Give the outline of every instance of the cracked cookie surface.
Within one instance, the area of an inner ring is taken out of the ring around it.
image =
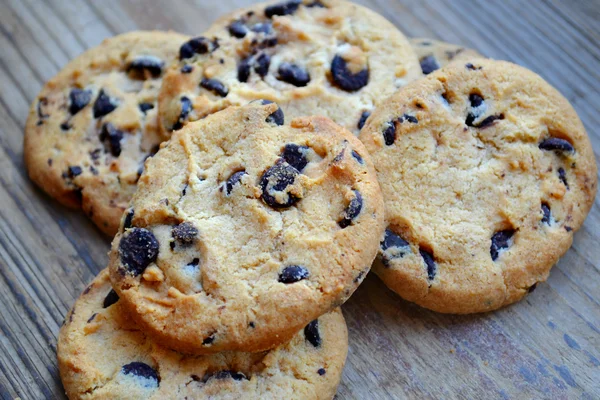
[[[108,270],[103,270],[80,296],[65,321],[58,338],[58,365],[63,384],[70,399],[198,399],[202,398],[223,399],[280,399],[284,398],[331,399],[334,395],[340,380],[348,348],[346,324],[339,308],[321,316],[295,335],[290,342],[269,351],[258,353],[230,352],[204,356],[189,356],[169,350],[153,341],[132,321],[110,284]]]
[[[466,62],[455,62],[394,94],[370,118],[359,136],[372,156],[384,196],[387,228],[374,270],[389,287],[405,298],[427,308],[446,313],[467,313],[489,311],[519,300],[548,276],[550,269],[571,245],[574,233],[582,224],[593,202],[597,188],[597,166],[588,136],[575,111],[566,99],[539,76],[526,69],[507,62],[476,59]]]
[[[264,98],[277,102],[289,120],[298,116],[322,115],[330,118],[352,132],[358,132],[361,115],[369,112],[383,99],[405,84],[422,76],[418,60],[407,39],[385,18],[362,6],[339,0],[306,1],[293,0],[281,2],[261,3],[245,9],[238,10],[219,19],[203,36],[192,39],[181,48],[179,61],[170,67],[166,74],[159,98],[159,116],[162,129],[166,132],[179,128],[188,121],[193,121],[231,105],[243,105],[252,100]]]
[[[162,140],[157,124],[157,97],[164,69],[175,60],[180,46],[189,37],[174,32],[140,31],[123,34],[106,40],[100,45],[85,52],[73,60],[55,76],[47,82],[32,104],[25,129],[24,154],[30,178],[51,196],[66,206],[82,209],[102,231],[110,235],[115,235],[122,214],[132,196],[145,159],[153,154]]]
[[[275,103],[256,102],[244,107],[232,107],[187,125],[176,133],[147,164],[129,209],[123,219],[123,226],[113,242],[109,265],[115,289],[140,324],[167,347],[198,354],[230,350],[259,351],[271,348],[287,340],[312,320],[344,302],[362,281],[376,255],[383,230],[383,201],[373,166],[361,142],[349,132],[324,117],[305,117],[291,120],[289,125],[280,125],[282,112]]]

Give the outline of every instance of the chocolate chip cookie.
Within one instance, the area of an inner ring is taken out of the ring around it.
[[[25,130],[24,155],[30,178],[51,196],[66,206],[83,209],[99,228],[109,235],[116,233],[121,216],[134,191],[145,159],[154,153],[163,139],[157,125],[157,97],[164,69],[177,58],[180,45],[188,40],[187,36],[171,32],[132,32],[114,37],[87,51],[72,61],[45,85],[31,106]]]
[[[201,354],[228,350],[245,351],[263,351],[287,341],[309,322],[343,303],[362,281],[378,251],[380,238],[383,233],[383,201],[373,166],[362,143],[349,132],[324,117],[303,117],[289,120],[289,125],[279,125],[286,116],[275,103],[261,101],[242,107],[232,107],[185,126],[148,161],[120,231],[113,242],[109,265],[114,288],[139,324],[165,346],[185,352]]]
[[[316,115],[326,116],[353,132],[357,132],[372,109],[383,99],[400,87],[422,75],[417,57],[405,36],[383,17],[366,8],[349,2],[334,0],[292,0],[287,2],[263,3],[236,11],[220,19],[202,36],[194,38],[181,46],[178,62],[174,63],[166,73],[159,97],[159,117],[162,129],[168,132],[231,105],[242,105],[256,99],[268,99],[278,103],[289,120],[299,116]]]
[[[427,75],[434,71],[443,67],[453,61],[471,60],[479,57],[484,58],[479,53],[474,50],[446,42],[424,38],[411,38],[410,43],[417,55],[420,63],[423,74]]]
[[[187,356],[169,350],[150,339],[129,317],[120,300],[110,286],[108,270],[103,270],[80,297],[67,317],[58,338],[58,364],[63,384],[70,399],[226,399],[288,399],[292,398],[313,399],[331,399],[334,395],[341,376],[348,348],[346,324],[339,308],[321,316],[310,323],[293,337],[291,341],[267,352],[257,353],[230,352],[206,356]]]
[[[374,270],[388,286],[405,298],[427,308],[446,313],[469,313],[493,310],[521,299],[539,282],[546,279],[552,266],[570,248],[574,233],[582,224],[593,202],[597,187],[597,168],[589,138],[574,109],[561,94],[533,72],[508,62],[477,59],[467,62],[455,62],[394,94],[370,118],[359,136],[372,156],[384,195],[387,228]]]

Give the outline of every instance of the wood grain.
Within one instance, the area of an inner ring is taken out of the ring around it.
[[[251,0],[177,0],[167,1],[115,0],[0,0],[0,205],[0,398],[42,399],[64,398],[55,360],[56,335],[65,314],[86,283],[106,265],[109,241],[82,214],[62,208],[37,189],[27,178],[22,159],[23,128],[29,105],[45,82],[76,55],[112,35],[135,29],[172,29],[191,34],[200,34],[215,18],[239,6],[249,5]],[[433,313],[401,300],[371,274],[344,308],[350,332],[350,350],[338,399],[423,398],[497,398],[600,399],[600,200],[597,200],[583,228],[576,234],[573,247],[554,268],[548,281],[520,303],[491,314],[468,316],[450,316]],[[536,71],[556,87],[574,104],[592,139],[596,156],[600,159],[600,4],[599,0],[480,1],[458,0],[454,1],[366,0],[359,2],[386,16],[409,36],[427,36],[469,46],[488,56],[514,61]]]

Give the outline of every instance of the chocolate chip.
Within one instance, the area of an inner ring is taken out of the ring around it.
[[[149,265],[156,260],[159,252],[159,244],[153,233],[146,229],[137,227],[127,231],[121,239],[119,246],[120,259],[125,271],[134,276],[140,275],[146,268]]]
[[[123,230],[128,229],[132,227],[132,223],[134,215],[134,209],[132,208],[128,210],[124,221]]]
[[[173,126],[173,130],[177,130],[182,128],[184,123],[187,122],[189,115],[193,108],[191,100],[185,96],[180,97],[181,109],[177,122]]]
[[[326,374],[326,370],[323,368],[319,368],[321,369],[317,369],[319,370],[317,371],[320,376],[322,376]]]
[[[89,323],[93,321],[97,315],[97,313],[94,313],[87,321],[87,323]]]
[[[354,74],[350,71],[345,60],[341,56],[337,55],[333,59],[331,65],[331,72],[334,83],[343,90],[350,92],[356,91],[368,84],[369,78],[369,70],[366,68]]]
[[[409,243],[397,234],[390,229],[386,228],[383,241],[380,242],[380,246],[382,253],[382,261],[384,266],[389,267],[391,259],[402,258],[406,254],[410,252],[410,247]]]
[[[354,150],[353,149],[351,153],[352,155],[352,156],[358,163],[362,165],[364,164],[364,161],[361,155]]]
[[[118,294],[113,290],[115,289],[111,289],[105,298],[103,302],[103,308],[107,308],[112,305],[116,303],[119,299],[119,298]]]
[[[180,47],[179,56],[180,60],[187,59],[192,57],[196,54],[205,54],[209,52],[212,52],[219,47],[218,41],[216,39],[211,41],[211,40],[205,37],[200,36],[200,37],[193,38],[187,42],[186,42]]]
[[[509,229],[507,230],[499,231],[494,234],[491,239],[491,243],[490,252],[492,260],[495,261],[497,260],[500,251],[509,247],[511,243],[510,241],[514,234],[516,230]]]
[[[101,89],[95,102],[93,106],[93,114],[94,118],[99,118],[104,116],[110,113],[116,109],[118,104],[118,101],[109,97],[104,91],[105,90]]]
[[[565,228],[566,232],[570,232],[573,231],[573,228],[569,226],[565,226]]]
[[[252,321],[248,323],[248,327],[253,328],[255,328],[255,323]]]
[[[105,123],[102,127],[101,132],[99,136],[100,141],[104,144],[105,151],[109,152],[115,157],[119,157],[121,150],[121,146],[120,141],[124,138],[124,133],[120,130],[116,128],[113,124],[109,123]]]
[[[213,79],[203,78],[200,84],[200,86],[207,90],[208,90],[222,97],[226,97],[228,93],[228,90],[222,82],[216,79]]]
[[[420,63],[423,74],[427,75],[440,68],[440,65],[434,55],[428,55],[428,56],[421,58]]]
[[[102,150],[100,147],[89,152],[91,160],[97,161],[100,157],[102,152]],[[96,162],[95,164],[97,164]]]
[[[267,117],[266,120],[267,123],[273,123],[276,125],[280,126],[284,124],[284,115],[282,110],[279,106],[278,109]],[[274,102],[272,101],[263,99],[261,100],[257,100],[260,101],[262,105],[271,104]]]
[[[68,122],[64,122],[60,124],[60,126],[61,130],[66,131],[71,129],[72,127]]]
[[[271,18],[274,16],[289,15],[294,13],[298,8],[302,2],[301,0],[290,0],[290,1],[278,3],[265,8],[265,15],[267,18]]]
[[[292,265],[284,268],[279,275],[278,281],[282,283],[287,284],[293,283],[309,278],[309,271],[305,267],[297,265]]]
[[[480,66],[476,66],[471,63],[467,63],[465,66],[467,69],[472,70],[480,70],[483,68]]]
[[[145,114],[150,110],[154,108],[154,105],[151,103],[140,103],[138,106],[141,112]]]
[[[558,138],[549,138],[544,140],[539,144],[539,148],[543,150],[551,151],[566,152],[573,152],[574,148],[571,143],[566,140]]]
[[[203,339],[202,344],[205,345],[209,345],[213,343],[215,339],[215,335],[213,334],[211,334],[211,335]]]
[[[183,74],[187,74],[192,72],[193,68],[193,66],[189,64],[185,64],[181,69],[181,71]]]
[[[541,208],[543,216],[541,221],[546,224],[549,225],[550,225],[551,219],[551,210],[548,204],[546,203],[542,203]]]
[[[489,116],[482,121],[477,125],[474,125],[476,128],[483,129],[488,127],[492,125],[495,121],[504,119],[504,114],[499,114],[497,115],[493,115]]]
[[[465,121],[465,125],[473,127],[474,125],[474,121],[480,117],[485,111],[485,103],[483,98],[479,94],[473,93],[469,95],[470,105],[471,109],[469,112]]]
[[[235,20],[228,26],[228,30],[231,35],[237,38],[244,38],[248,32],[248,28],[247,27],[243,22],[239,20]]]
[[[359,119],[357,126],[359,130],[362,129],[367,120],[371,113],[370,111],[363,111],[360,118]]]
[[[418,120],[416,117],[406,114],[405,114],[397,119],[401,123],[407,122],[415,124],[418,124]]]
[[[75,115],[81,110],[88,105],[91,100],[92,95],[91,91],[75,88],[70,91],[69,96],[69,100],[70,102],[69,107],[69,111],[71,115]]]
[[[354,196],[344,211],[343,219],[338,222],[339,227],[343,229],[351,225],[354,220],[360,213],[362,209],[363,205],[363,201],[361,193],[357,190],[353,190]]]
[[[69,166],[68,169],[67,175],[69,178],[73,178],[82,174],[82,168],[78,166]]]
[[[270,167],[262,176],[260,182],[260,186],[262,190],[262,198],[265,203],[274,208],[282,208],[289,207],[297,202],[300,199],[288,191],[288,187],[294,184],[299,173],[298,170],[290,165],[282,159],[279,159],[274,166]]]
[[[304,69],[298,65],[286,62],[284,62],[279,65],[278,72],[279,76],[278,79],[291,84],[298,87],[303,87],[307,85],[310,80],[310,76],[308,72]]]
[[[199,258],[194,258],[191,262],[186,265],[193,267],[194,267],[198,266],[200,261]]]
[[[240,60],[240,61],[238,65],[238,70],[237,79],[241,82],[247,82],[249,78],[251,70],[251,65],[252,57],[250,56]]]
[[[384,141],[387,146],[390,146],[394,144],[396,136],[396,126],[394,121],[390,121],[385,124],[383,133]]]
[[[242,177],[247,174],[246,171],[237,171],[232,174],[227,180],[225,186],[225,194],[228,198],[229,197],[235,185],[240,183]]]
[[[307,325],[304,329],[304,334],[306,339],[315,347],[320,347],[322,340],[319,331],[318,320],[314,320]]]
[[[306,158],[306,154],[310,147],[305,146],[301,146],[296,144],[286,144],[281,156],[285,161],[300,172],[305,168],[308,163],[308,159]]]
[[[232,379],[238,381],[245,380],[249,380],[244,373],[227,370],[220,371],[210,374],[206,374],[202,379],[203,384],[209,381],[207,380],[214,379],[222,380],[225,379]],[[192,378],[195,380],[197,379]]]
[[[261,33],[268,34],[272,32],[272,24],[268,22],[263,22],[265,23],[257,23],[253,25],[250,29],[254,32],[257,33]]]
[[[133,375],[139,377],[155,382],[149,383],[149,385],[158,387],[160,381],[156,370],[149,366],[149,365],[142,362],[133,362],[123,366],[121,369],[121,372],[126,375]]]
[[[560,167],[559,166],[558,173],[559,178],[564,185],[569,191],[569,186],[567,181],[566,172],[564,168]]]
[[[269,55],[265,53],[262,53],[256,58],[254,68],[255,72],[262,78],[267,75],[270,66],[270,62],[271,60]]]
[[[43,97],[44,98],[40,98],[37,105],[37,113],[39,118],[42,119],[49,117],[49,115],[44,113],[42,109],[42,107],[43,107],[47,106],[48,102],[47,98]]]
[[[132,71],[144,78],[144,72],[147,71],[151,76],[155,78],[161,75],[164,62],[159,58],[155,56],[149,55],[143,55],[135,58],[127,67],[127,71],[128,73]]]
[[[427,251],[420,248],[419,250],[420,254],[423,259],[427,269],[428,280],[431,281],[434,279],[437,271],[437,266],[433,257],[433,254]]]
[[[181,245],[185,245],[193,243],[196,239],[199,232],[197,228],[193,224],[189,222],[183,222],[173,228],[171,232],[173,238]]]

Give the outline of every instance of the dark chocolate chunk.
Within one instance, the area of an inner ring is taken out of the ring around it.
[[[100,141],[104,144],[105,150],[106,152],[110,152],[114,157],[119,157],[121,150],[121,145],[120,143],[124,136],[123,132],[115,127],[110,123],[105,123],[102,127],[99,137]]]
[[[228,93],[228,90],[222,82],[216,79],[213,79],[203,78],[200,84],[200,86],[207,90],[208,90],[222,97],[226,97]]]
[[[42,109],[42,107],[43,107],[47,106],[48,102],[47,98],[43,97],[44,98],[40,98],[37,105],[37,113],[39,118],[42,119],[49,117],[49,115],[44,113]],[[38,125],[40,125],[39,122],[41,122],[40,120],[38,123]]]
[[[69,166],[68,169],[67,175],[69,178],[73,178],[79,175],[83,172],[81,167],[77,166]]]
[[[255,60],[254,67],[255,72],[260,75],[263,79],[267,74],[270,66],[270,62],[271,60],[269,55],[265,53],[261,53]]]
[[[290,207],[300,199],[288,191],[288,187],[294,184],[299,173],[298,170],[290,165],[282,159],[279,159],[274,166],[270,167],[262,176],[260,181],[260,185],[262,192],[262,198],[265,203],[274,208],[281,208]]]
[[[267,18],[271,18],[274,16],[289,15],[294,13],[298,8],[302,2],[301,0],[289,0],[291,1],[282,2],[272,5],[265,7],[265,15]]]
[[[93,114],[94,118],[99,118],[104,116],[110,113],[116,109],[118,104],[117,100],[111,98],[105,93],[103,89],[101,89],[94,103],[93,108]]]
[[[320,347],[322,340],[319,331],[318,320],[314,320],[307,325],[304,329],[304,334],[306,339],[315,347]]]
[[[366,68],[354,74],[350,70],[345,59],[338,55],[333,58],[331,65],[331,72],[334,83],[343,90],[350,92],[356,91],[367,85],[369,80],[369,70]]]
[[[177,130],[182,128],[184,123],[187,122],[189,115],[193,108],[191,100],[187,96],[182,96],[180,99],[181,105],[181,109],[180,114],[177,121],[173,126],[173,130]]]
[[[185,74],[191,73],[193,69],[193,66],[189,64],[185,64],[181,69],[181,72]]]
[[[278,109],[267,117],[266,120],[267,123],[273,123],[280,126],[284,124],[284,115],[282,110],[279,106]],[[258,100],[260,101],[262,105],[270,104],[273,103],[272,101],[263,99],[262,100]]]
[[[225,186],[225,194],[228,198],[229,197],[235,185],[240,183],[242,177],[247,174],[246,171],[237,171],[232,174],[227,180]]]
[[[380,243],[380,247],[382,251],[383,255],[382,259],[384,266],[389,266],[390,261],[395,258],[402,258],[406,253],[410,251],[410,247],[409,243],[397,234],[390,229],[388,227],[385,231],[384,238]],[[391,249],[398,250],[393,252],[387,251]]]
[[[203,339],[202,344],[205,345],[209,345],[213,343],[215,339],[215,335],[213,334],[211,334],[211,335]]]
[[[269,22],[266,22],[262,23],[257,23],[255,24],[250,28],[253,32],[258,33],[270,34],[272,31],[272,24]]]
[[[310,76],[308,72],[303,68],[295,64],[284,62],[279,65],[278,71],[278,79],[291,84],[298,87],[303,87],[307,85],[310,80]]]
[[[69,96],[69,111],[71,115],[75,115],[86,106],[88,105],[91,100],[92,95],[91,91],[75,88],[70,91]]]
[[[558,172],[559,179],[560,179],[567,189],[569,189],[568,181],[567,180],[565,168],[559,167]]]
[[[429,55],[420,59],[420,63],[423,74],[427,75],[436,70],[437,70],[441,67],[434,55]]]
[[[360,164],[364,164],[364,161],[361,155],[354,150],[353,149],[351,153],[353,158]]]
[[[244,38],[248,32],[248,28],[247,27],[243,22],[239,20],[235,20],[228,26],[228,30],[231,35],[237,38]]]
[[[371,113],[370,111],[363,111],[360,118],[359,119],[357,126],[359,130],[362,129],[367,120]]]
[[[326,370],[323,368],[319,368],[321,369],[317,369],[319,370],[317,371],[320,376],[322,376],[326,374]]]
[[[467,63],[465,66],[467,69],[472,70],[480,70],[483,68],[480,66],[475,66],[475,65],[471,63]]]
[[[492,115],[487,117],[477,125],[474,125],[476,128],[483,129],[488,127],[492,125],[495,121],[504,119],[504,114],[500,114],[496,115]]]
[[[111,289],[108,293],[103,302],[103,308],[107,308],[112,305],[116,303],[119,299],[119,298],[118,294],[113,290],[115,289]]]
[[[396,126],[394,121],[391,121],[385,124],[383,134],[385,144],[389,146],[393,145],[395,141],[396,135]]]
[[[571,143],[566,140],[552,137],[544,140],[539,144],[539,148],[543,150],[551,151],[566,152],[573,152],[574,148]]]
[[[418,119],[416,117],[406,114],[405,114],[397,119],[401,123],[407,122],[411,123],[416,124],[418,123]]]
[[[202,379],[203,384],[209,381],[207,380],[214,379],[222,380],[225,379],[232,379],[238,381],[244,380],[249,380],[244,373],[227,370],[223,370],[210,374],[206,374]],[[196,381],[197,379],[192,378]]]
[[[306,158],[306,154],[310,147],[305,146],[301,146],[296,144],[286,144],[281,156],[285,161],[300,172],[303,170],[308,163],[308,159]]]
[[[151,103],[140,103],[138,106],[141,112],[145,114],[150,110],[154,108],[154,105]]]
[[[551,219],[551,210],[548,204],[546,203],[542,203],[541,208],[543,216],[541,221],[546,224],[549,225],[550,225]]]
[[[431,281],[434,279],[437,271],[437,266],[434,259],[433,254],[427,251],[420,248],[419,251],[423,259],[427,269],[428,280]]]
[[[89,323],[93,321],[97,315],[97,313],[94,313],[87,321],[87,323]]]
[[[205,54],[214,50],[219,47],[218,41],[216,39],[211,41],[211,40],[205,37],[200,36],[192,39],[185,43],[180,47],[179,56],[180,60],[181,60],[193,57],[196,54]]]
[[[354,196],[344,211],[343,219],[338,222],[339,226],[343,229],[351,225],[354,220],[360,213],[362,209],[363,205],[363,201],[361,193],[357,190],[353,190]]]
[[[60,124],[60,126],[61,130],[65,131],[70,130],[72,126],[67,122],[64,122]]]
[[[191,262],[186,265],[191,266],[193,267],[198,266],[200,261],[199,258],[194,258]]]
[[[282,283],[287,284],[293,283],[309,278],[309,271],[305,267],[297,265],[292,265],[284,268],[279,275],[278,281]]]
[[[121,239],[119,246],[120,259],[125,271],[134,276],[140,275],[146,268],[149,265],[156,260],[159,250],[159,244],[153,233],[146,229],[137,227],[127,231]]]
[[[145,378],[149,380],[156,381],[150,385],[154,386],[155,384],[158,388],[160,380],[158,376],[157,371],[147,364],[140,362],[133,362],[123,366],[121,369],[121,372],[126,375],[132,375]]]
[[[480,117],[484,110],[483,110],[484,100],[481,96],[475,93],[469,94],[469,98],[471,109],[468,114],[466,119],[465,124],[472,127],[475,120]]]
[[[240,82],[247,82],[249,78],[251,70],[252,57],[250,56],[243,59],[241,59],[238,65],[238,69],[237,78]]]
[[[199,232],[197,228],[193,224],[189,222],[183,222],[173,228],[171,232],[174,239],[181,245],[185,245],[193,243],[196,239]]]
[[[144,78],[144,71],[147,71],[151,76],[155,78],[160,76],[164,65],[164,61],[159,58],[155,56],[149,55],[143,55],[135,58],[127,67],[127,72],[134,72]]]
[[[494,234],[491,239],[491,243],[490,252],[492,260],[495,261],[497,260],[500,251],[509,247],[511,243],[510,241],[514,234],[516,230],[509,229],[507,230],[499,231]]]
[[[123,230],[128,229],[132,227],[132,223],[134,215],[134,209],[132,208],[128,210],[124,221]]]

